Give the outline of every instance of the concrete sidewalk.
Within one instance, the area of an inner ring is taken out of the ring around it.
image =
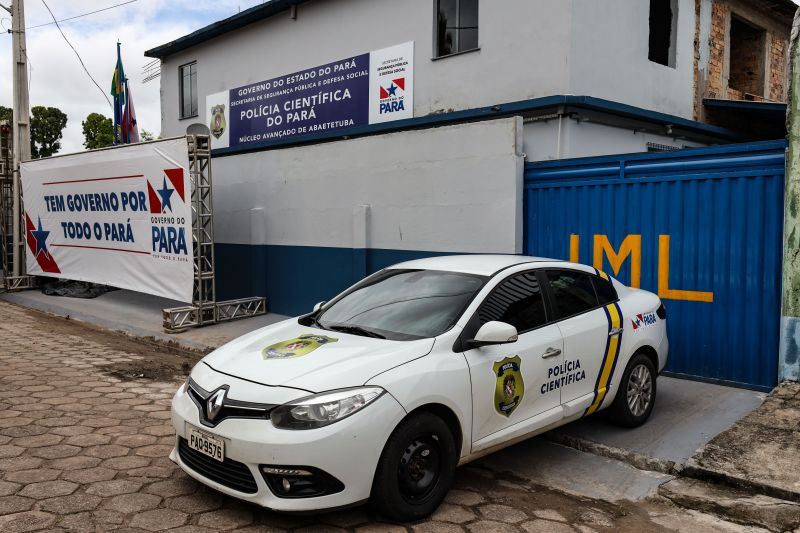
[[[800,503],[800,384],[787,382],[776,388],[763,405],[711,440],[696,453],[687,464],[688,473],[750,490],[757,493]]]
[[[205,352],[210,351],[227,342],[246,333],[288,318],[274,313],[198,328],[192,328],[180,333],[165,333],[162,327],[162,308],[183,307],[184,303],[126,290],[113,291],[92,299],[84,299],[44,295],[38,289],[18,292],[0,294],[0,299],[36,310],[85,322],[106,329],[120,332],[137,337],[175,344],[183,348]]]
[[[699,448],[760,406],[767,395],[759,392],[661,376],[658,380],[657,398],[651,418],[642,427],[631,429],[620,428],[606,421],[603,414],[583,419],[553,431],[546,437],[556,442],[607,457],[623,460],[641,469],[669,473],[678,473]]]
[[[679,475],[687,462],[698,449],[761,405],[766,395],[756,392],[661,376],[658,380],[658,397],[650,420],[640,428],[628,429],[611,424],[601,413],[562,427],[488,456],[477,463],[495,471],[505,472],[572,494],[581,495],[613,502],[623,500],[639,501],[656,495],[660,486]]]

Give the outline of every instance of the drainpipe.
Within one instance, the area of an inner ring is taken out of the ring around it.
[[[779,379],[796,381],[800,380],[800,42],[800,8],[795,16],[791,34],[789,99],[787,109],[788,150],[786,159],[785,212],[784,234],[781,333]]]

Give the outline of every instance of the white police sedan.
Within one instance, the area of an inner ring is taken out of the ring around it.
[[[434,511],[448,492],[457,465],[606,408],[621,426],[638,426],[648,419],[656,398],[656,379],[667,359],[666,312],[657,295],[628,288],[599,270],[583,265],[533,257],[476,255],[439,257],[401,263],[370,276],[327,303],[319,304],[312,313],[254,331],[223,346],[200,361],[172,401],[172,420],[178,437],[170,458],[192,477],[224,493],[278,511],[302,511],[338,508],[370,500],[374,507],[395,521],[419,520]]]

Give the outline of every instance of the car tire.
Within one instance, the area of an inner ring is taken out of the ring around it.
[[[455,439],[449,427],[440,417],[428,412],[411,415],[400,423],[389,438],[384,448],[375,473],[370,501],[373,508],[394,521],[405,522],[419,520],[428,516],[438,508],[452,485],[458,458]]]
[[[657,384],[657,376],[655,366],[650,358],[641,353],[636,353],[629,362],[622,377],[615,399],[608,411],[608,415],[613,423],[625,427],[634,428],[640,426],[646,422],[652,412],[656,400]]]

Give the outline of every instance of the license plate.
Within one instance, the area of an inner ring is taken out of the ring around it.
[[[221,462],[224,461],[225,452],[224,451],[224,441],[192,428],[188,429],[188,439],[189,447],[214,459]]]

